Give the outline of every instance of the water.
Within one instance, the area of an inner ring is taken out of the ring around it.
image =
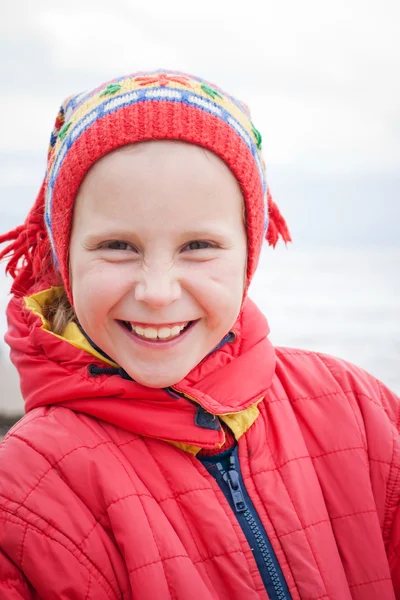
[[[319,351],[343,358],[365,369],[380,379],[393,390],[400,394],[400,249],[383,250],[333,249],[298,251],[293,247],[287,250],[283,248],[264,253],[250,294],[268,318],[271,329],[271,338],[275,345],[282,345]]]
[[[394,391],[400,394],[400,249],[376,250],[336,249],[299,250],[293,246],[288,249],[284,247],[265,251],[249,294],[257,303],[268,319],[274,344],[315,350],[344,358],[362,367],[380,379]],[[4,312],[7,301],[8,283],[3,276],[0,280],[0,335],[2,340],[6,326]],[[4,342],[0,342],[0,356],[6,357],[7,351]],[[17,385],[13,383],[17,394]]]

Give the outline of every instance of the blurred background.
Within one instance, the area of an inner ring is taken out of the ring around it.
[[[0,231],[5,231],[21,223],[35,198],[44,173],[48,141],[59,105],[65,96],[85,90],[114,77],[139,70],[176,69],[202,76],[244,100],[251,108],[253,121],[262,134],[270,188],[290,227],[294,244],[274,250],[266,248],[250,293],[268,317],[274,344],[302,347],[341,356],[368,370],[400,393],[400,3],[396,0],[302,0],[249,0],[245,2],[205,0],[197,3],[184,0],[137,2],[133,0],[69,0],[68,4],[45,0],[21,0],[17,3],[2,3],[0,27]],[[23,412],[16,375],[8,360],[8,351],[2,340],[6,326],[4,311],[10,282],[0,274],[0,413],[5,421]]]

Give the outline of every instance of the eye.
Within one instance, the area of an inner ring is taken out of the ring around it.
[[[214,247],[210,242],[202,241],[197,241],[197,240],[189,243],[182,249],[185,250],[197,250],[206,249]]]
[[[114,250],[129,251],[131,250],[136,251],[136,248],[130,244],[126,242],[118,240],[113,240],[106,242],[101,246],[104,248]]]

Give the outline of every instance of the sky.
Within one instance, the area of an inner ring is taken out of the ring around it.
[[[399,342],[398,316],[400,240],[400,8],[399,0],[211,0],[152,0],[148,2],[133,0],[22,0],[12,2],[0,1],[0,233],[22,223],[34,201],[44,175],[48,143],[58,109],[65,97],[90,89],[114,77],[143,70],[163,68],[191,73],[210,80],[249,105],[255,126],[262,132],[268,182],[275,200],[289,224],[293,242],[288,253],[283,246],[275,255],[265,255],[265,265],[259,269],[254,294],[268,317],[276,344],[304,346],[342,356],[369,370],[399,390],[398,372]],[[0,273],[0,309],[6,306],[8,284]],[[0,310],[0,340],[6,328],[4,311]]]
[[[162,68],[186,71],[208,79],[249,104],[254,124],[261,131],[270,189],[289,224],[295,242],[301,245],[399,246],[400,234],[400,3],[396,0],[302,0],[249,0],[245,2],[205,0],[197,3],[178,0],[142,2],[123,0],[69,0],[68,4],[45,0],[21,0],[17,3],[3,3],[0,17],[0,230],[19,224],[33,202],[44,173],[48,141],[58,108],[66,96],[83,91],[114,77],[139,70]]]

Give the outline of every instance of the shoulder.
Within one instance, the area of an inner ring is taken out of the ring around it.
[[[280,347],[276,348],[277,366],[276,372],[278,377],[292,385],[295,396],[322,397],[326,396],[335,399],[346,398],[350,401],[354,401],[362,412],[361,416],[367,418],[372,414],[379,415],[399,431],[400,427],[400,398],[381,382],[363,369],[345,360],[325,354],[304,350]]]
[[[372,480],[382,489],[377,483],[385,481],[385,493],[393,499],[399,497],[400,479],[397,478],[400,466],[400,398],[374,377],[362,369],[344,360],[323,354],[294,349],[276,348],[276,375],[271,391],[271,402],[286,402],[290,408],[289,419],[291,414],[301,430],[312,456],[330,456],[346,460],[352,457],[354,469],[366,466]]]
[[[4,457],[20,454],[21,456],[34,454],[43,456],[52,464],[67,454],[109,439],[100,425],[93,419],[65,408],[56,406],[37,408],[29,412],[12,427],[0,443],[0,455]],[[4,458],[0,463],[0,468],[4,466]]]
[[[91,476],[106,479],[111,469],[109,456],[111,447],[114,453],[118,453],[119,438],[124,432],[119,433],[113,426],[105,426],[98,420],[62,407],[40,407],[30,412],[15,425],[0,443],[0,509],[5,506],[18,508],[21,504],[39,514],[46,515],[46,504],[55,503],[55,498],[61,504],[69,502],[73,505],[82,501],[89,507],[94,501],[94,493],[91,487],[87,485],[87,478]]]
[[[106,526],[106,494],[109,488],[116,485],[115,470],[110,457],[118,453],[118,433],[114,427],[107,428],[93,418],[60,407],[34,409],[14,426],[0,444],[0,557],[2,552],[24,573],[41,597],[48,597],[50,586],[57,586],[58,597],[64,597],[64,586],[70,587],[70,573],[74,572],[73,588],[77,598],[89,586],[97,586],[93,598],[119,597],[117,577],[124,579],[123,570],[113,573],[120,562],[112,541],[106,538],[100,522],[102,517]],[[59,575],[56,584],[52,578],[43,577],[43,568],[50,568]],[[102,484],[111,482],[108,489]]]
[[[344,360],[324,354],[288,348],[276,348],[276,375],[271,391],[271,404],[277,403],[278,408],[286,409],[286,423],[292,422],[292,431],[300,430],[303,439],[321,479],[325,478],[330,486],[334,480],[336,490],[340,489],[340,479],[345,481],[345,491],[350,482],[366,499],[372,495],[386,545],[393,538],[393,546],[398,554],[398,541],[400,533],[399,517],[397,517],[397,534],[394,533],[400,500],[400,398],[373,376],[362,369]]]

